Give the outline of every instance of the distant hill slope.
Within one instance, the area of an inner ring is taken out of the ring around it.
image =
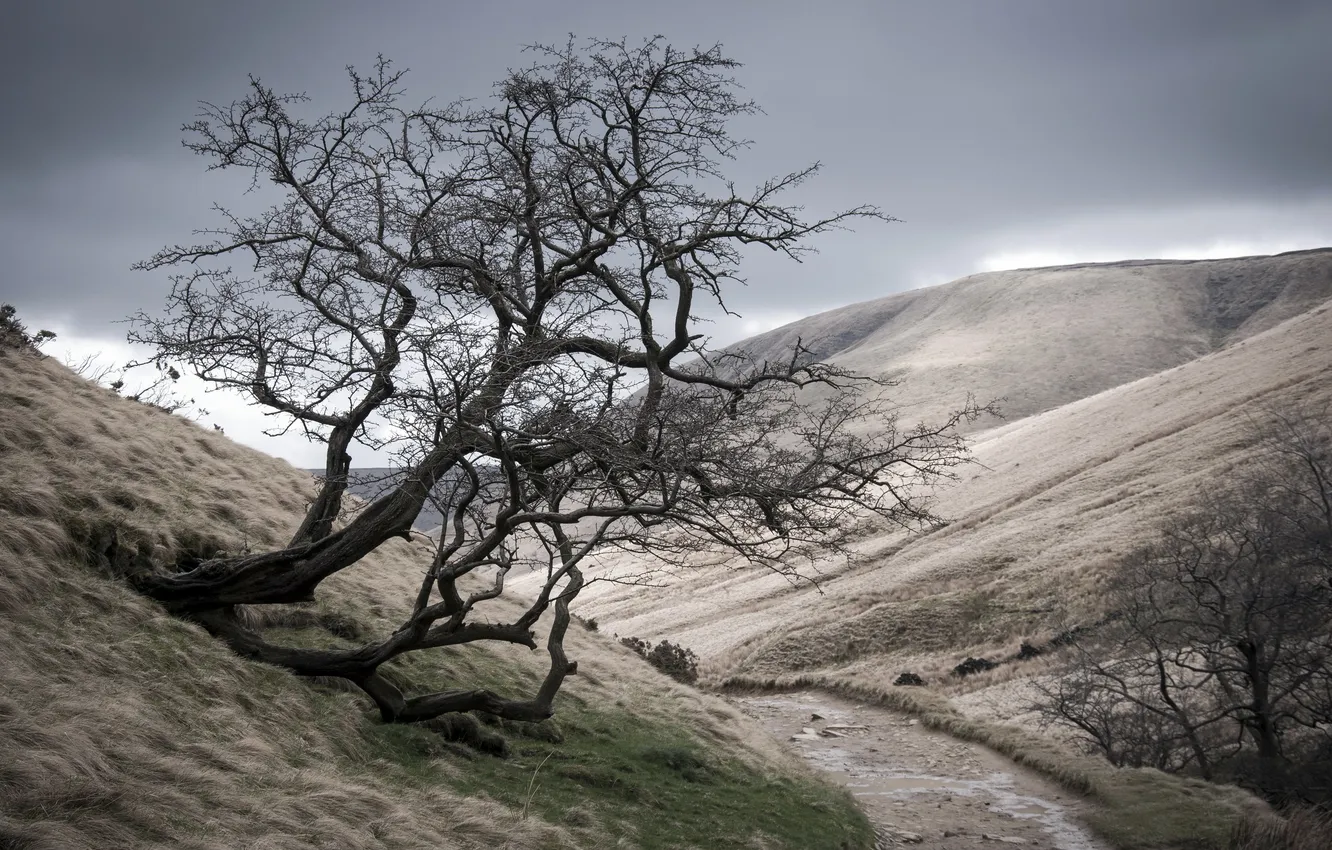
[[[1332,252],[1332,248],[1269,256],[1197,261],[1133,261],[982,273],[939,286],[898,294],[821,313],[743,341],[732,347],[760,358],[787,359],[798,339],[815,357],[871,376],[900,380],[902,385],[883,391],[911,422],[936,418],[971,393],[983,401],[999,398],[1010,422],[1185,363],[1273,327],[1332,296]]]
[[[536,731],[471,724],[491,743],[508,739],[509,759],[478,754],[443,735],[444,727],[385,725],[359,695],[239,658],[195,625],[171,616],[106,573],[102,554],[114,546],[164,564],[213,546],[232,551],[280,546],[294,530],[313,486],[307,473],[187,422],[84,381],[53,360],[0,347],[0,683],[0,847],[30,850],[100,850],[104,848],[279,849],[531,848],[682,847],[866,848],[874,839],[847,794],[822,782],[731,706],[673,683],[625,648],[581,626],[570,631],[565,646],[580,668],[556,699],[556,719]],[[338,645],[391,632],[408,610],[432,551],[424,543],[396,540],[321,586],[313,606],[283,606],[261,615],[270,638],[297,645]],[[544,654],[519,648],[470,646],[400,658],[384,671],[417,692],[471,686],[528,694],[543,675]]]
[[[724,568],[685,572],[661,590],[598,584],[586,608],[617,632],[678,641],[711,659],[715,675],[773,676],[800,671],[839,671],[860,681],[888,683],[904,668],[938,673],[973,653],[1012,652],[1021,640],[1100,615],[1099,578],[1161,519],[1187,503],[1198,487],[1222,484],[1252,444],[1251,424],[1265,407],[1332,406],[1332,311],[1327,290],[1332,251],[1199,263],[1135,264],[999,273],[878,302],[878,314],[865,307],[836,311],[801,322],[809,339],[838,347],[826,355],[843,364],[910,363],[910,378],[932,377],[935,397],[963,393],[973,378],[1035,409],[1107,382],[1111,388],[974,435],[977,464],[938,493],[940,513],[954,521],[945,528],[914,536],[863,523],[857,563],[820,562],[821,588],[792,586],[780,577]],[[970,366],[929,361],[921,352],[954,350],[942,341],[973,337]],[[800,331],[788,327],[745,344],[777,347]],[[1010,321],[1033,332],[998,333]],[[606,569],[632,571],[637,565],[611,562]],[[848,329],[855,315],[866,317],[854,334]],[[1104,289],[1115,279],[1125,284],[1109,295]],[[1241,279],[1245,268],[1255,271],[1257,282]],[[1082,345],[1099,352],[1094,358],[1078,352]]]

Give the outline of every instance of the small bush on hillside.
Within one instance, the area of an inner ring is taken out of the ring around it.
[[[642,657],[659,670],[679,682],[692,685],[698,680],[697,657],[691,650],[666,640],[661,641],[656,647],[650,648],[649,642],[637,637],[621,638],[621,643]]]
[[[924,679],[916,673],[910,672],[902,672],[893,683],[896,686],[921,686],[925,685]]]
[[[1052,648],[1057,648],[1065,646],[1070,646],[1076,643],[1087,631],[1086,627],[1082,626],[1073,626],[1057,634],[1050,640],[1049,645]]]
[[[0,347],[38,351],[43,344],[56,337],[55,333],[45,329],[32,333],[16,318],[16,308],[8,304],[2,304],[0,308]]]
[[[626,637],[620,639],[620,643],[633,651],[642,657],[646,658],[651,648],[650,643],[638,637]]]
[[[1017,660],[1030,660],[1043,655],[1043,650],[1028,641],[1024,641],[1021,645],[1018,652],[1015,656]]]
[[[997,663],[984,658],[979,658],[969,657],[958,665],[953,668],[953,674],[960,677],[965,677],[972,674],[991,670],[999,666]]]
[[[648,661],[660,670],[683,684],[694,684],[698,678],[696,655],[690,649],[662,640],[647,657]]]

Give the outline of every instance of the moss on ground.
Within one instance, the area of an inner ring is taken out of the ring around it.
[[[508,758],[487,754],[425,724],[382,724],[367,705],[361,729],[365,745],[349,748],[347,770],[366,769],[420,791],[442,784],[461,794],[490,798],[534,817],[575,830],[594,826],[610,847],[626,843],[648,850],[675,848],[789,848],[803,850],[850,850],[874,846],[873,829],[848,792],[816,776],[766,771],[709,743],[692,728],[614,704],[594,705],[574,692],[558,696],[556,718],[538,726],[485,719],[490,725],[482,733],[507,738]],[[503,665],[485,650],[469,648],[446,655],[424,653],[400,658],[384,670],[400,684],[414,690],[437,688],[450,680],[513,694],[536,688],[537,680],[530,669]],[[296,645],[327,643],[326,637],[303,630],[281,629],[283,641]],[[316,688],[317,697],[340,703],[357,697]]]

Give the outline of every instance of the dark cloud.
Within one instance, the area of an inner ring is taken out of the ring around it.
[[[6,268],[0,295],[32,314],[89,336],[121,334],[107,321],[160,303],[165,277],[129,272],[128,265],[206,222],[209,202],[232,189],[179,147],[179,129],[201,100],[227,101],[239,95],[250,72],[285,90],[307,90],[324,106],[336,105],[346,63],[367,65],[381,52],[411,68],[410,89],[416,97],[482,95],[531,41],[561,41],[567,33],[640,36],[660,32],[678,43],[721,43],[746,65],[739,78],[767,111],[742,128],[759,143],[736,173],[749,180],[820,159],[826,174],[801,197],[814,209],[875,202],[906,222],[827,240],[822,255],[799,267],[757,258],[748,288],[732,301],[741,311],[786,317],[972,272],[986,255],[1048,250],[1109,256],[1249,239],[1332,240],[1326,215],[1332,204],[1332,3],[1171,0],[951,2],[656,2],[336,3],[48,2],[9,10],[0,30],[0,226]]]

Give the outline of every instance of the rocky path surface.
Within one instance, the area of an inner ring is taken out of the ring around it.
[[[1107,850],[1076,820],[1082,804],[1072,795],[978,744],[966,743],[926,729],[909,716],[815,692],[796,692],[731,698],[740,709],[760,720],[774,734],[850,789],[878,830],[880,847],[907,845],[940,850],[999,850],[1013,846],[1059,850]]]

